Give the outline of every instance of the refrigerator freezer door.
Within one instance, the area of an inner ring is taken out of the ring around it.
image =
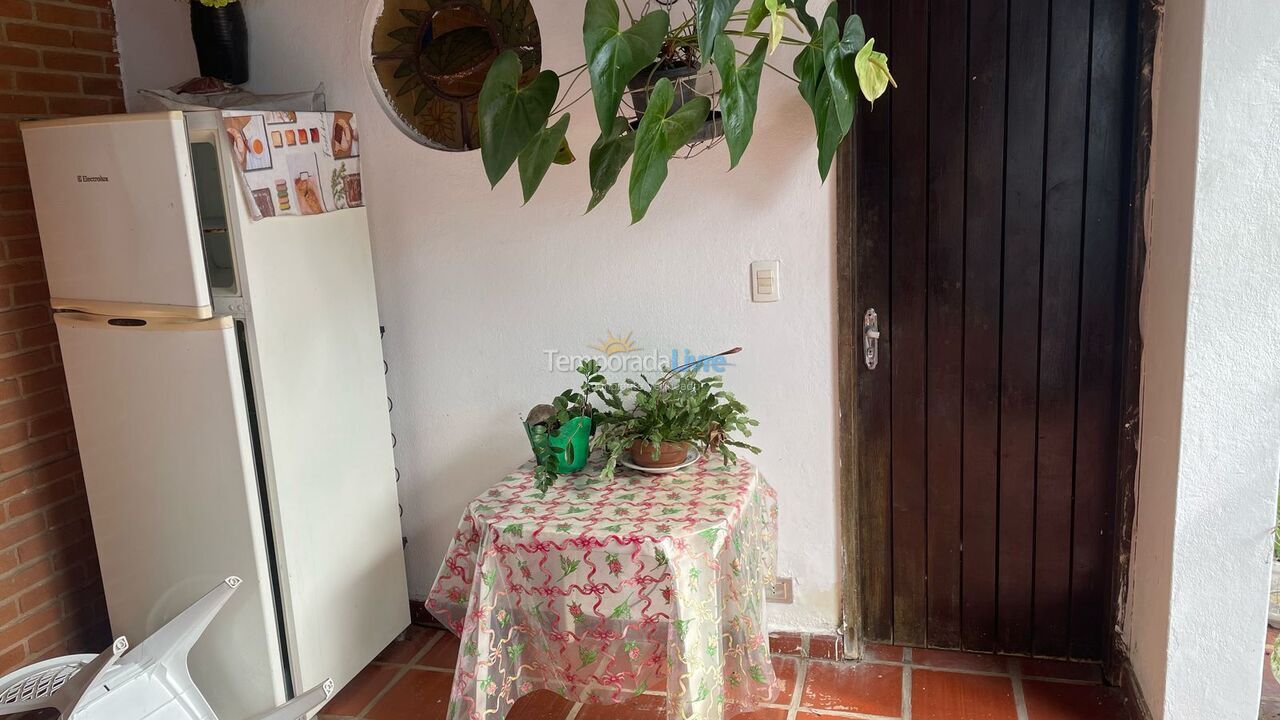
[[[221,718],[247,718],[285,700],[284,673],[242,377],[234,327],[226,317],[203,321],[124,321],[131,325],[117,326],[104,317],[59,312],[56,319],[113,633],[141,641],[230,575],[239,575],[244,583],[195,646],[190,659],[193,677]]]
[[[137,315],[131,305],[170,306],[159,310],[171,316],[204,318],[212,315],[185,123],[180,111],[28,122],[21,125],[51,295],[55,308]]]

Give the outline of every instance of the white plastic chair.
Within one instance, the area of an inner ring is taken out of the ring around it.
[[[190,676],[187,660],[190,650],[242,581],[231,576],[128,653],[128,641],[123,636],[99,655],[70,655],[38,662],[0,678],[0,717],[49,708],[55,709],[63,720],[219,720]],[[325,702],[335,691],[332,679],[281,706],[250,720],[298,720]]]

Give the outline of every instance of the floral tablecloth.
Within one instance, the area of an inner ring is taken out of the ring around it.
[[[657,476],[621,470],[609,483],[578,485],[600,471],[594,461],[577,475],[562,476],[543,498],[533,487],[530,465],[504,479],[468,506],[427,601],[428,609],[462,638],[448,720],[501,720],[519,697],[542,687],[583,703],[619,703],[645,692],[666,691],[668,717],[673,720],[719,720],[773,699],[778,688],[769,657],[763,593],[773,576],[777,514],[775,493],[749,462],[724,467],[717,456],[675,473]]]

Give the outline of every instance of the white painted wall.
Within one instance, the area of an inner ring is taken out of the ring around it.
[[[425,595],[466,502],[530,455],[518,416],[572,382],[546,371],[545,348],[580,354],[610,331],[633,334],[643,349],[689,348],[706,353],[743,345],[726,380],[763,423],[755,439],[766,450],[758,463],[779,492],[781,511],[779,571],[795,578],[795,604],[771,609],[774,627],[829,631],[838,622],[838,557],[835,406],[833,182],[823,186],[818,179],[811,118],[793,85],[768,75],[753,143],[737,171],[728,174],[724,147],[691,161],[674,162],[668,183],[643,223],[630,228],[623,186],[589,216],[581,215],[589,196],[585,157],[597,133],[589,100],[574,107],[570,140],[581,161],[568,168],[553,168],[537,197],[522,209],[515,175],[490,192],[477,154],[452,154],[425,149],[402,135],[380,111],[359,59],[368,55],[361,29],[366,0],[245,0],[251,41],[251,91],[284,93],[325,83],[330,107],[354,110],[361,119],[364,174],[394,411],[412,595]],[[172,85],[196,73],[191,56],[170,41],[188,36],[186,15],[172,12],[173,0],[116,0],[126,90]],[[582,2],[535,0],[544,40],[544,67],[564,71],[581,63]],[[749,302],[748,265],[754,259],[781,259],[783,300],[775,305]],[[789,68],[791,60],[780,51],[778,64]]]
[[[1157,720],[1252,720],[1257,716],[1277,478],[1280,466],[1280,195],[1274,180],[1280,173],[1280,6],[1272,0],[1180,0],[1166,4],[1163,45],[1159,54],[1149,254],[1142,319],[1146,347],[1139,485],[1127,640],[1138,681]]]
[[[191,39],[189,5],[185,2],[163,2],[159,0],[113,0],[117,29],[117,45],[121,58],[121,74],[126,99],[132,110],[138,89],[163,89],[199,75],[196,53]]]

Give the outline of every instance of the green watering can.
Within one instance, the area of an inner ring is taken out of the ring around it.
[[[557,432],[549,436],[548,443],[550,450],[556,460],[555,472],[562,474],[574,472],[582,469],[586,464],[590,453],[589,444],[592,427],[591,417],[579,416],[571,419],[561,425]],[[546,450],[540,450],[534,440],[533,431],[526,424],[526,431],[537,460],[542,463]]]

